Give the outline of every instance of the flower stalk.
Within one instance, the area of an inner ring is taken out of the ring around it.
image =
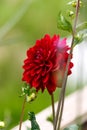
[[[26,101],[26,95],[24,98],[24,102],[23,103],[21,115],[20,120],[19,126],[19,130],[21,130],[23,118],[24,114],[24,110]]]
[[[71,47],[67,62],[66,67],[66,68],[63,81],[62,86],[62,87],[59,99],[59,103],[57,109],[56,117],[55,121],[54,130],[60,130],[61,119],[62,117],[63,112],[64,100],[66,87],[67,79],[69,65],[71,58],[73,50],[74,39],[76,31],[76,26],[78,18],[79,9],[80,5],[80,0],[77,0],[76,9],[76,14],[73,28],[72,32],[72,36]]]
[[[53,119],[53,127],[54,129],[55,117],[55,111],[54,100],[54,96],[52,92],[51,99],[52,103],[52,107]]]

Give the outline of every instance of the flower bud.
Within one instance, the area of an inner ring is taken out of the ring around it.
[[[77,4],[77,1],[75,0],[72,1],[67,4],[69,5],[73,5],[71,6],[75,8]],[[80,0],[80,4],[79,2],[80,8],[82,5],[82,1]]]
[[[72,4],[73,7],[76,7],[76,3],[77,5],[76,1],[73,1]]]
[[[34,93],[33,92],[30,96],[26,95],[26,101],[29,102],[33,101],[36,97],[36,94]]]
[[[0,128],[4,128],[5,127],[5,123],[2,121],[0,121]]]
[[[32,93],[31,96],[32,99],[35,99],[36,95],[35,93]]]
[[[74,16],[74,12],[70,10],[68,13],[69,18],[70,17],[73,17]]]

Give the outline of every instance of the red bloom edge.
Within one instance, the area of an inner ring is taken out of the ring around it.
[[[46,34],[42,39],[36,41],[35,45],[27,50],[27,57],[24,61],[23,69],[24,69],[22,80],[23,81],[24,81],[32,87],[30,88],[34,87],[38,92],[41,88],[42,92],[46,89],[48,90],[49,94],[51,94],[55,91],[57,87],[61,87],[62,82],[66,66],[68,57],[69,56],[68,51],[70,49],[69,46],[66,45],[66,38],[65,38],[61,40],[59,35],[54,35],[51,39],[50,35]],[[73,68],[73,64],[74,63],[70,62],[68,70],[68,74],[69,76],[72,72],[71,71],[72,66]]]

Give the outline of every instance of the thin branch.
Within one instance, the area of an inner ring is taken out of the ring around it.
[[[66,66],[66,70],[64,75],[63,84],[62,82],[62,87],[59,99],[59,103],[57,109],[56,117],[55,122],[54,130],[59,130],[60,128],[61,119],[63,111],[64,101],[66,87],[67,79],[69,65],[71,58],[71,57],[73,50],[74,38],[76,31],[76,26],[78,18],[79,9],[80,5],[79,4],[80,0],[77,1],[76,12],[76,17],[75,18],[73,30],[72,37],[71,47],[67,62]],[[58,120],[58,124],[57,126],[57,122]],[[58,129],[57,127],[58,125]]]
[[[26,96],[25,96],[22,108],[22,110],[20,119],[19,130],[21,130],[23,118],[24,114],[24,110],[26,101]]]
[[[53,94],[51,95],[52,107],[53,119],[53,126],[54,128],[55,118],[55,112],[54,99],[54,95]]]
[[[61,101],[60,111],[59,116],[59,121],[58,119],[59,123],[58,121],[58,126],[57,130],[60,130],[61,119],[62,117],[64,104],[64,99],[65,95],[65,91],[64,89],[63,97]],[[65,87],[65,89],[66,89],[66,88]]]

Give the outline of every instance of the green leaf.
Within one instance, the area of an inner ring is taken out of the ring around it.
[[[47,121],[51,121],[49,122],[53,123],[53,116],[51,114],[48,118],[47,116]]]
[[[22,91],[24,94],[28,94],[29,96],[30,90],[30,86],[26,84],[24,84],[23,88],[22,86]]]
[[[82,31],[83,29],[87,29],[87,22],[84,22],[80,24],[76,27],[77,31]]]
[[[87,29],[83,29],[83,30],[78,32],[75,36],[74,39],[74,43],[73,47],[74,47],[79,44],[82,43],[86,38],[87,40]]]
[[[74,38],[74,43],[73,47],[74,47],[79,44],[84,40],[83,36],[85,35],[81,34],[77,34]]]
[[[31,128],[27,127],[27,130],[31,130]]]
[[[72,32],[72,26],[70,22],[63,16],[61,12],[60,12],[58,16],[57,27],[60,29],[70,32]]]
[[[87,39],[87,30],[86,28],[83,32],[83,38],[84,40]]]
[[[65,128],[64,130],[79,130],[79,129],[78,125],[74,124],[75,125],[71,125]]]
[[[31,122],[31,130],[40,130],[39,124],[38,124],[36,120],[35,113],[33,112],[28,112],[29,118],[29,119]]]

